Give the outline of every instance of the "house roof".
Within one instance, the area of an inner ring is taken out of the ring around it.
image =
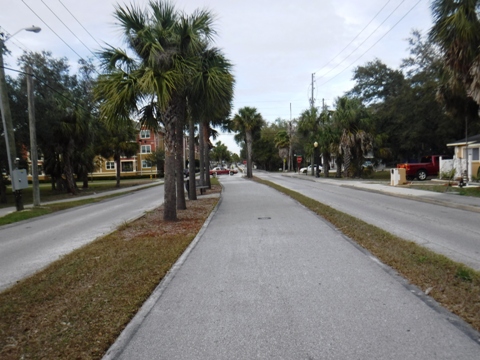
[[[468,139],[468,145],[476,144],[480,144],[480,134],[479,134],[472,136],[468,136],[467,141]],[[451,143],[447,144],[447,146],[453,146],[466,145],[466,138],[464,138]]]

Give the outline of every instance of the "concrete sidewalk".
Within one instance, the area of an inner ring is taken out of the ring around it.
[[[290,198],[266,186],[238,177],[226,177],[221,180],[224,190],[220,204],[192,244],[110,349],[103,359],[353,359],[476,359],[480,351],[480,335],[459,319],[441,308],[319,217]]]

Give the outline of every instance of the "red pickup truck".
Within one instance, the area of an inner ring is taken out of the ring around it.
[[[406,168],[406,175],[407,179],[411,180],[418,177],[418,180],[422,181],[426,180],[428,176],[434,176],[438,175],[439,171],[439,158],[443,156],[440,155],[433,155],[429,156],[426,156],[421,159],[420,163],[413,163],[397,164],[397,168]]]

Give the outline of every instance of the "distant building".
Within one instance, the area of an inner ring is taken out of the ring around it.
[[[480,134],[477,135],[471,136],[470,137],[458,140],[452,143],[447,144],[448,147],[454,147],[454,157],[453,166],[455,167],[456,171],[455,177],[460,177],[467,169],[469,182],[473,177],[477,177],[477,182],[480,175]],[[468,162],[468,168],[466,167]]]
[[[138,131],[136,137],[136,142],[138,145],[138,151],[133,157],[121,157],[121,165],[120,173],[122,177],[139,176],[143,176],[158,177],[157,165],[148,159],[149,155],[159,150],[164,150],[164,130],[154,131],[137,125]],[[99,155],[94,158],[96,169],[89,177],[98,178],[112,177],[116,176],[116,164],[113,158],[105,158]],[[38,158],[39,180],[47,180],[48,176],[45,175],[43,166],[44,158]],[[188,159],[188,154],[189,150],[188,143],[188,136],[184,135],[183,147],[184,159]],[[30,154],[25,148],[24,155],[27,159],[29,166],[29,179],[31,179],[31,163]],[[199,158],[198,150],[196,147],[195,152],[195,158]]]

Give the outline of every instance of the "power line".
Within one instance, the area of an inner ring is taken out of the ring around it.
[[[314,72],[316,73],[322,70],[334,60],[344,51],[359,37],[383,10],[390,2],[392,0],[388,0],[384,5],[376,14],[367,24],[348,44],[334,57],[318,70]]]
[[[361,58],[371,49],[379,42],[391,31],[418,5],[422,0],[418,0],[413,6],[413,7],[408,10],[392,27],[382,36],[371,46],[356,59],[346,67],[340,72],[328,80],[322,83],[320,86],[322,86],[326,84],[337,77],[350,67],[355,63]]]
[[[393,10],[370,34],[355,48],[340,62],[324,74],[320,76],[320,79],[324,77],[335,69],[348,59],[351,55],[361,47],[378,29],[390,18],[393,14],[405,1],[406,0],[402,0]],[[391,29],[386,32],[388,33]],[[385,35],[380,38],[380,39],[384,37]]]
[[[34,74],[30,74],[23,71],[14,69],[9,67],[3,66],[4,69],[19,73],[28,76],[32,76],[45,86],[47,87],[68,101],[77,106],[78,106],[87,112],[89,112],[89,110],[85,109],[82,105],[77,102],[74,101],[63,94],[54,88],[49,85],[44,81],[40,78]]]
[[[63,4],[61,0],[58,0],[60,3],[67,11],[77,22],[88,34],[101,48],[102,46],[93,36],[80,22],[67,7]]]
[[[70,32],[89,52],[99,60],[100,60],[95,53],[91,51],[89,47],[70,29],[68,25],[66,25],[56,13],[43,1],[45,0],[41,0],[41,1],[45,6]]]
[[[24,4],[26,6],[51,30],[65,45],[69,48],[81,59],[86,62],[88,62],[79,54],[64,40],[38,15],[25,1],[26,0],[22,0],[22,1]]]

